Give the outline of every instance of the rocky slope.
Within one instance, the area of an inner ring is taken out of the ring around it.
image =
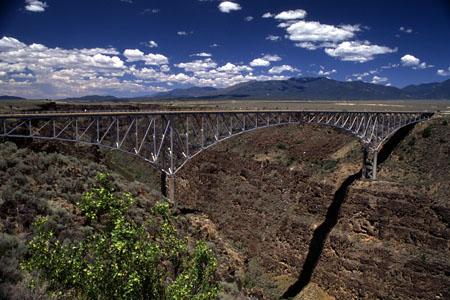
[[[449,234],[450,128],[446,119],[436,119],[429,122],[417,125],[400,143],[381,166],[378,181],[361,180],[358,173],[361,159],[359,146],[351,137],[333,130],[314,126],[272,128],[251,133],[229,141],[203,153],[186,166],[177,182],[178,198],[182,205],[206,214],[224,238],[243,259],[243,265],[229,267],[229,274],[241,279],[252,296],[269,299],[275,298],[291,288],[284,296],[295,296],[310,280],[338,299],[444,299],[450,296],[448,292],[450,263],[449,258]],[[424,135],[425,126],[431,127],[431,136]],[[311,289],[309,284],[302,294]],[[243,274],[236,276],[236,269]]]

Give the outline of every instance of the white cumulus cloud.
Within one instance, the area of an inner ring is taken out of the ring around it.
[[[253,68],[249,65],[230,62],[220,66],[203,52],[197,53],[202,59],[170,65],[167,57],[161,54],[146,53],[139,49],[126,49],[120,52],[113,48],[66,49],[59,47],[51,48],[38,43],[26,44],[13,37],[2,37],[0,41],[0,90],[2,94],[10,94],[32,98],[63,98],[71,96],[82,96],[88,94],[111,94],[119,96],[132,96],[167,90],[168,86],[190,85],[223,87],[251,80],[281,80],[289,78],[276,72],[291,72],[290,66],[281,66],[264,75],[253,74]],[[268,65],[273,61],[281,60],[280,56],[273,54],[262,54],[259,60]]]
[[[416,66],[420,64],[420,59],[417,58],[412,55],[408,54],[406,55],[405,55],[401,58],[401,62],[403,66]]]
[[[142,60],[144,53],[138,49],[126,49],[123,54],[127,59],[127,61],[132,62]]]
[[[43,45],[34,43],[30,45],[25,44],[12,37],[3,37],[0,41],[0,60],[3,66],[11,64],[17,66],[13,68],[7,67],[11,70],[16,70],[26,68],[30,70],[38,72],[43,71],[47,71],[58,68],[67,68],[84,69],[95,68],[104,70],[107,69],[119,69],[124,68],[123,60],[116,56],[108,56],[119,54],[116,50],[111,48],[105,49],[101,48],[85,49],[76,49],[68,50],[60,48],[49,48]]]
[[[337,73],[337,70],[335,69],[329,70],[331,71],[326,71],[324,66],[320,66],[320,70],[317,72],[315,73],[319,76],[328,76],[334,73]]]
[[[252,16],[248,16],[243,19],[249,22],[253,20],[254,18]]]
[[[265,55],[264,55],[263,59],[267,60],[268,61],[280,61],[281,59],[281,57],[275,54],[276,55],[267,54]]]
[[[0,52],[6,52],[12,50],[16,50],[27,47],[25,46],[27,45],[14,38],[10,37],[3,37],[0,41]]]
[[[280,66],[275,66],[271,68],[268,72],[271,74],[279,74],[286,71],[291,72],[300,72],[300,70],[293,67],[289,65],[284,65]]]
[[[361,31],[358,25],[350,26],[352,25],[342,25],[338,27],[317,22],[311,21],[310,22],[304,21],[298,21],[288,26],[286,30],[288,33],[290,40],[298,42],[323,42],[328,41],[337,42],[346,40],[350,39],[354,37],[356,32]]]
[[[257,67],[263,67],[270,66],[270,62],[267,60],[260,58],[256,58],[258,59],[255,59],[250,62],[250,66]]]
[[[363,63],[374,59],[376,55],[391,53],[396,52],[398,49],[392,49],[384,46],[372,45],[367,41],[363,42],[359,41],[346,41],[341,43],[335,48],[326,48],[325,51],[330,56],[339,58],[340,60],[347,61],[353,61]]]
[[[189,56],[193,57],[191,56],[206,57],[210,57],[213,55],[210,53],[202,52],[200,53],[196,53]]]
[[[402,26],[402,27],[399,28],[400,31],[410,34],[414,32],[413,31],[411,28],[407,28]]]
[[[155,48],[159,46],[158,43],[152,40],[150,40],[150,41],[142,43],[144,45],[150,48]]]
[[[272,13],[268,12],[267,12],[263,14],[262,17],[263,18],[270,18],[274,16]]]
[[[313,51],[313,50],[317,50],[320,46],[315,44],[311,42],[303,42],[299,43],[296,43],[295,46],[298,47]]]
[[[255,67],[263,67],[270,66],[270,62],[276,61],[280,61],[281,59],[281,57],[275,54],[275,55],[270,54],[266,54],[261,58],[257,58],[253,60],[250,62],[250,66]]]
[[[210,58],[209,58],[202,60],[198,60],[191,62],[175,64],[176,67],[184,69],[186,71],[195,72],[207,70],[213,68],[214,68],[218,65]]]
[[[217,71],[229,73],[233,73],[234,74],[239,73],[243,71],[250,72],[254,70],[251,67],[243,65],[244,66],[239,66],[235,65],[232,63],[228,62],[227,64],[221,67],[217,68]]]
[[[239,4],[229,1],[223,1],[225,2],[221,2],[218,7],[221,12],[225,13],[229,13],[232,11],[241,10],[241,6]]]
[[[445,69],[440,69],[437,71],[437,75],[442,76],[450,76],[450,68],[449,66],[448,71],[444,70]]]
[[[280,20],[291,20],[302,19],[306,17],[307,13],[306,11],[301,9],[296,9],[298,10],[294,10],[284,11],[274,16],[275,19]]]
[[[373,76],[371,83],[377,84],[388,81],[388,78],[386,77]]]
[[[273,35],[269,35],[264,39],[272,41],[278,41],[282,39],[280,38],[282,37]]]
[[[141,89],[146,90],[151,89],[134,83],[126,82],[120,79],[127,71],[127,67],[119,56],[120,52],[113,48],[67,49],[57,47],[51,48],[44,45],[35,43],[27,45],[12,37],[3,37],[0,41],[0,72],[4,72],[9,79],[0,84],[0,91],[27,97],[65,97],[69,95],[77,95],[97,93],[101,94],[107,91],[122,91],[133,92]]]
[[[45,2],[34,0],[27,0],[25,1],[26,5],[25,8],[27,11],[36,12],[44,12],[45,10],[48,6]]]
[[[406,54],[401,58],[401,62],[402,66],[407,67],[411,67],[414,69],[423,69],[431,67],[433,67],[433,65],[428,65],[424,62],[420,62],[422,61],[420,59],[413,56],[414,55]]]
[[[158,65],[167,64],[168,62],[168,58],[161,54],[156,54],[150,53],[146,55],[144,55],[144,53],[138,49],[126,49],[123,54],[127,59],[128,62],[141,61],[145,61],[145,64],[150,65]]]

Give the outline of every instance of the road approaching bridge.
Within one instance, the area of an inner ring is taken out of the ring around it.
[[[219,142],[240,134],[261,128],[286,124],[319,124],[333,127],[348,132],[361,142],[364,153],[363,174],[365,178],[376,179],[377,154],[381,145],[399,129],[410,124],[430,119],[435,112],[406,112],[384,111],[377,112],[355,111],[310,111],[288,110],[223,110],[221,111],[95,111],[73,112],[38,112],[0,113],[0,136],[8,137],[34,138],[85,143],[122,151],[143,159],[169,176],[170,195],[174,196],[174,176],[189,160],[204,150]]]

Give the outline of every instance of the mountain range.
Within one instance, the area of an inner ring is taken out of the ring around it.
[[[25,98],[15,96],[5,95],[1,95],[0,98],[0,100],[25,100]]]
[[[423,100],[434,99],[450,99],[450,80],[442,82],[430,83],[415,85],[410,85],[401,89],[395,87],[368,83],[361,81],[343,82],[330,79],[323,77],[304,77],[300,78],[291,78],[287,80],[251,81],[238,84],[226,88],[216,89],[209,87],[203,88],[199,87],[176,89],[166,92],[160,93],[150,96],[150,98],[157,99],[171,99],[175,100],[206,99],[216,100],[220,99],[249,100],[359,100],[398,100],[419,99]]]
[[[85,95],[87,96],[79,97],[71,97],[63,99],[60,99],[64,101],[67,100],[73,101],[72,100],[98,101],[114,101],[119,100],[121,99],[114,96],[108,95],[104,96],[100,95]]]
[[[136,101],[189,100],[303,100],[385,100],[450,100],[450,79],[442,82],[427,83],[416,85],[411,85],[401,88],[370,83],[359,81],[343,82],[323,77],[303,77],[297,78],[293,77],[287,80],[253,81],[246,82],[219,89],[212,87],[197,87],[181,88],[146,96],[131,98],[120,98],[113,96],[90,95],[77,98],[73,97],[59,100],[104,101]],[[13,99],[13,96],[0,96],[0,99]]]

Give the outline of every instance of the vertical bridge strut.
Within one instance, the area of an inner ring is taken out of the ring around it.
[[[400,128],[410,124],[430,119],[435,112],[358,112],[336,111],[276,111],[256,110],[252,111],[175,111],[147,112],[143,111],[121,112],[48,112],[0,114],[0,136],[7,137],[38,138],[42,139],[79,142],[119,150],[136,156],[148,162],[169,176],[169,189],[172,195],[175,189],[173,177],[191,159],[204,150],[219,142],[240,134],[261,128],[286,124],[310,123],[331,126],[348,132],[360,141],[364,150],[364,174],[366,178],[376,179],[377,152],[380,145]]]

